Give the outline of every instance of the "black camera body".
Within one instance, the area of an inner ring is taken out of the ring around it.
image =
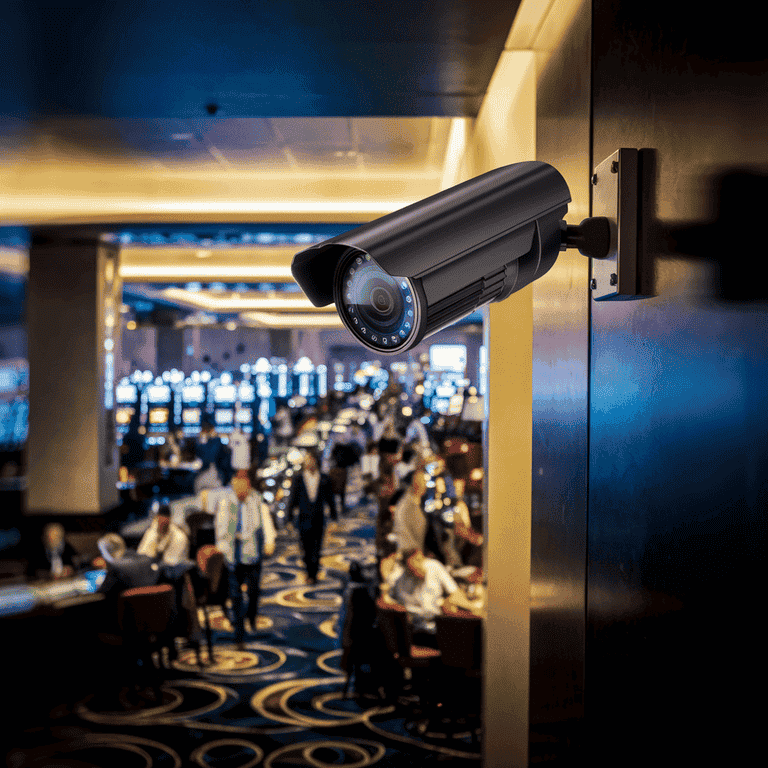
[[[376,352],[395,353],[410,349],[431,334],[492,301],[501,301],[547,272],[555,263],[563,242],[564,219],[571,198],[567,184],[556,168],[539,161],[529,161],[498,168],[296,254],[291,265],[293,276],[315,307],[335,303],[343,322],[359,341]]]

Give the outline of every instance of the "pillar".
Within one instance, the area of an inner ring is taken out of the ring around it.
[[[77,232],[64,228],[54,231],[35,231],[31,241],[27,307],[30,369],[27,514],[98,514],[119,504],[117,485],[119,465],[114,416],[115,359],[119,359],[121,286],[118,271],[119,247],[99,240],[98,232]]]

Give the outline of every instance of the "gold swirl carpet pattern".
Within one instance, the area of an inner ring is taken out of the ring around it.
[[[315,768],[431,765],[435,762],[476,765],[481,757],[476,732],[448,733],[431,723],[409,728],[409,712],[397,700],[393,703],[347,691],[339,638],[345,585],[351,562],[375,563],[372,516],[362,513],[327,525],[318,584],[308,585],[296,538],[283,530],[278,534],[278,552],[263,566],[261,607],[257,623],[241,647],[236,645],[226,609],[211,607],[208,614],[215,638],[212,660],[204,643],[199,650],[181,646],[159,686],[139,691],[126,680],[106,679],[103,687],[72,706],[58,705],[56,719],[15,735],[15,744],[7,755],[7,764],[17,768],[84,768],[90,766],[233,768],[307,766]]]

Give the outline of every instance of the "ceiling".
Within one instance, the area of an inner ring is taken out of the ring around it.
[[[22,118],[83,115],[119,118],[295,117],[356,116],[476,116],[520,3],[515,0],[390,0],[381,3],[368,0],[186,0],[184,4],[143,0],[61,2],[57,0],[5,0],[0,36],[7,77],[0,78],[0,113]]]
[[[96,0],[65,4],[54,0],[6,0],[0,38],[5,54],[0,70],[0,114],[15,116],[0,120],[0,206],[4,223],[25,226],[94,222],[113,232],[118,221],[129,240],[121,251],[127,295],[146,305],[149,295],[189,313],[219,304],[243,319],[263,293],[296,300],[281,289],[291,257],[301,248],[293,241],[269,243],[196,239],[179,245],[172,236],[192,223],[238,222],[261,234],[297,223],[316,240],[331,236],[326,228],[337,223],[339,232],[434,193],[451,183],[498,59],[505,46],[520,2],[499,0],[391,0],[386,3],[345,0],[319,4],[316,0],[189,0],[183,5],[136,0],[107,4]],[[146,223],[164,222],[167,236],[156,242],[130,240],[130,232]],[[0,270],[13,273],[13,247],[0,259]],[[17,275],[25,270],[23,247],[15,246]],[[307,313],[285,305],[284,313],[307,323]],[[550,1],[526,0],[527,5],[550,6]]]

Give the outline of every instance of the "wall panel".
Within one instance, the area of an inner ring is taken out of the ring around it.
[[[533,285],[533,409],[531,563],[530,758],[531,764],[573,756],[582,740],[584,703],[585,581],[587,501],[587,439],[589,331],[589,261],[575,250],[561,253],[553,269]],[[572,196],[567,221],[575,225],[589,213],[590,139],[590,1],[574,10],[570,24],[558,30],[558,37],[550,39],[547,27],[559,23],[559,14],[551,14],[540,34],[554,46],[538,76],[536,157],[557,167],[567,181]]]
[[[752,20],[720,8],[713,14],[679,14],[657,1],[635,9],[617,0],[594,0],[594,158],[598,162],[619,147],[647,148],[648,206],[644,286],[652,297],[641,301],[594,304],[592,318],[591,427],[586,705],[597,762],[659,760],[666,764],[741,764],[754,749],[758,712],[752,692],[760,689],[763,635],[755,633],[757,607],[764,602],[762,583],[768,495],[768,413],[764,383],[768,376],[766,292],[755,267],[761,250],[751,224],[761,218],[768,195],[768,145],[764,104],[768,86],[765,45]]]

